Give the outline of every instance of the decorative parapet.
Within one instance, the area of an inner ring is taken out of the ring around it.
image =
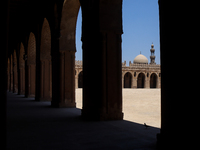
[[[82,61],[78,61],[80,60],[76,61],[75,60],[75,65],[78,66],[82,66]]]
[[[149,68],[160,69],[161,65],[157,64],[135,64],[130,61],[129,62],[129,66],[126,66],[126,62],[125,60],[123,64],[122,62],[122,68],[131,68],[129,69],[134,68],[138,68],[136,69],[143,68]]]
[[[161,65],[157,64],[135,64],[130,62],[132,61],[129,62],[129,66],[126,66],[126,61],[125,61],[123,62],[122,63],[122,68],[126,69],[124,68],[131,69],[160,69]],[[75,67],[80,68],[82,67],[82,61],[76,60],[75,63]]]
[[[125,61],[123,62],[122,63],[122,67],[126,67],[126,61]]]

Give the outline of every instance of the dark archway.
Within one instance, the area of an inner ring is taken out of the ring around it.
[[[81,71],[78,76],[78,88],[83,88],[83,71]]]
[[[18,72],[17,63],[18,65],[17,60],[17,55],[16,50],[14,50],[13,57],[13,93],[18,93]]]
[[[7,86],[7,90],[10,91],[10,87],[11,85],[10,82],[11,84],[10,79],[10,71],[11,73],[10,66],[10,58],[8,58],[7,71],[7,79],[8,83]]]
[[[124,76],[124,88],[131,88],[132,84],[132,74],[129,72],[127,72]]]
[[[144,88],[145,86],[145,74],[144,73],[140,73],[138,76],[137,81],[137,88]]]
[[[51,105],[55,107],[76,107],[75,98],[75,59],[76,45],[75,41],[76,25],[78,13],[80,8],[80,4],[79,0],[65,0],[63,3],[62,7],[62,11],[56,12],[56,16],[57,14],[59,16],[61,20],[56,20],[62,22],[56,22],[61,26],[57,28],[59,28],[59,42],[56,49],[52,45],[52,52],[60,56],[57,57],[53,55],[52,56],[52,100]],[[60,8],[55,6],[56,10]]]
[[[24,96],[25,92],[25,60],[24,55],[25,57],[25,51],[23,43],[22,42],[20,46],[19,61],[19,77],[20,75],[19,80],[19,81],[18,85],[19,83],[19,87],[18,91],[19,89],[19,94],[23,94]]]
[[[29,37],[28,44],[27,58],[28,74],[28,83],[26,88],[28,88],[26,95],[26,97],[35,97],[35,89],[36,73],[36,42],[35,35],[31,32]]]
[[[150,77],[150,88],[157,88],[157,75],[154,73],[152,73]]]
[[[40,52],[41,70],[41,88],[40,92],[41,92],[40,96],[40,100],[49,101],[51,100],[52,96],[52,79],[51,58],[51,32],[48,20],[45,17],[42,28],[41,41]]]

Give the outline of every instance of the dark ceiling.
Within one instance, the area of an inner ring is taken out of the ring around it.
[[[17,44],[24,40],[25,38],[30,32],[35,30],[37,26],[37,24],[43,20],[45,15],[50,12],[49,11],[51,6],[52,8],[52,4],[55,3],[55,0],[10,0],[9,7],[9,48],[11,52],[12,50],[12,49],[16,48]]]

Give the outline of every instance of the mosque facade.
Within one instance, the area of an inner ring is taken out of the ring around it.
[[[151,51],[150,59],[150,63],[148,63],[148,61],[147,57],[141,54],[137,55],[133,61],[133,64],[130,60],[129,65],[130,66],[127,66],[126,61],[122,62],[122,87],[125,88],[161,88],[161,70],[160,68],[161,66],[155,62],[155,51],[153,43],[151,46],[150,53]],[[75,64],[75,87],[78,88],[82,88],[83,86],[83,74],[82,61],[76,61]]]

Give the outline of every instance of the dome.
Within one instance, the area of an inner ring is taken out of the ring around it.
[[[148,64],[148,60],[144,55],[140,54],[141,55],[136,56],[133,62],[135,64]]]

